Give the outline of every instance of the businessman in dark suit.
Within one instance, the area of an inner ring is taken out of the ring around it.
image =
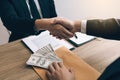
[[[1,0],[0,3],[0,10],[1,18],[3,23],[6,27],[6,28],[12,32],[10,37],[9,41],[12,41],[23,38],[30,35],[38,34],[43,30],[48,30],[54,34],[59,36],[60,35],[61,37],[60,33],[62,33],[65,35],[61,35],[65,37],[68,35],[70,36],[74,35],[68,31],[66,31],[66,29],[60,25],[56,24],[58,25],[53,25],[52,23],[54,22],[54,18],[52,18],[57,16],[55,9],[54,2],[53,0]]]

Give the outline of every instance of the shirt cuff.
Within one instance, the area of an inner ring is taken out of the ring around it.
[[[81,31],[82,33],[86,33],[86,30],[87,20],[82,20],[81,23]]]

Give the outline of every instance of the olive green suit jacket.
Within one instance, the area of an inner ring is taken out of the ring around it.
[[[102,20],[98,19],[94,20],[89,20],[87,21],[87,25],[86,30],[88,31],[86,31],[88,35],[92,35],[105,38],[111,39],[115,39],[119,40],[120,38],[120,23],[119,25],[120,21],[119,19],[115,19],[113,18],[111,19]]]
[[[120,21],[119,19],[117,19],[111,18],[113,19],[99,20],[101,19],[92,20],[88,20],[87,23],[87,28],[86,26],[87,33],[88,35],[92,35],[101,37],[111,39],[115,39],[120,40],[120,23],[119,25]],[[120,80],[120,56],[119,58],[106,68],[105,70],[99,78],[98,80]]]

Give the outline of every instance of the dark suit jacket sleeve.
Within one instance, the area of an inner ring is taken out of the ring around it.
[[[87,23],[87,28],[86,26],[87,33],[88,35],[92,35],[105,38],[112,39],[120,39],[120,29],[119,20],[112,18],[113,19],[99,20],[95,19],[97,20],[88,20]]]
[[[34,26],[33,28],[35,20],[36,19],[31,19],[18,17],[18,16],[13,7],[13,5],[12,5],[7,1],[9,0],[1,0],[0,7],[1,14],[1,18],[4,24],[7,28],[8,30],[9,28],[9,30],[14,32],[14,31],[18,33],[25,34],[34,34],[34,28],[33,30]]]
[[[119,58],[106,68],[105,70],[99,78],[98,80],[120,80],[120,56]]]

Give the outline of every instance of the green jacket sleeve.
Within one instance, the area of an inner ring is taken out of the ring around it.
[[[105,38],[112,39],[120,39],[120,27],[119,20],[113,18],[111,19],[102,20],[98,19],[94,20],[89,20],[87,21],[87,25],[86,30],[88,31],[86,31],[88,35],[92,35]]]

